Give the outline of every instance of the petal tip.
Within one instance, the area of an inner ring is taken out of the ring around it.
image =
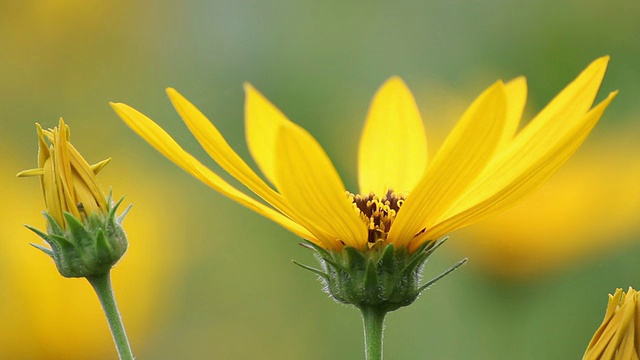
[[[609,55],[605,55],[605,56],[600,57],[593,61],[589,66],[590,67],[603,68],[603,70],[607,70],[606,69],[610,60],[610,56]]]
[[[512,79],[505,84],[507,85],[514,84],[520,85],[527,86],[527,80],[525,76],[519,76],[517,77]]]
[[[249,82],[247,81],[246,80],[243,84],[243,88],[245,92],[247,95],[251,93],[256,91],[255,87]]]
[[[109,102],[109,104],[114,111],[118,112],[123,110],[127,105],[123,103],[117,102]]]
[[[381,88],[396,88],[408,89],[408,87],[404,80],[399,76],[398,75],[394,75],[390,77],[382,84]]]

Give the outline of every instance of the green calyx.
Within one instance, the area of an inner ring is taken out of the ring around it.
[[[53,218],[48,212],[42,212],[47,222],[47,234],[29,225],[24,225],[43,239],[52,249],[32,243],[31,245],[42,251],[53,259],[60,274],[65,277],[88,277],[107,273],[119,260],[124,254],[128,246],[126,235],[122,227],[122,221],[131,207],[131,204],[120,216],[116,216],[117,209],[122,202],[123,198],[113,205],[110,194],[107,200],[109,207],[106,213],[92,213],[80,220],[68,212],[64,212],[65,230]]]
[[[381,309],[387,312],[412,304],[422,292],[439,280],[466,262],[466,258],[455,264],[443,273],[433,279],[421,284],[421,274],[427,260],[434,251],[448,239],[444,238],[440,240],[427,242],[411,254],[405,247],[396,248],[393,244],[384,245],[380,242],[364,252],[352,247],[346,247],[339,251],[326,250],[310,242],[306,242],[301,245],[313,250],[321,266],[320,270],[294,261],[295,264],[318,275],[325,288],[332,298],[341,303],[352,304],[359,308],[370,307]]]

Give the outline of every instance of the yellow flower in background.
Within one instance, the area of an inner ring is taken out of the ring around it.
[[[582,360],[640,360],[640,304],[638,301],[638,292],[630,287],[625,294],[622,289],[618,288],[614,294],[609,296],[609,301],[603,322],[598,329],[591,340]]]
[[[193,134],[208,153],[221,167],[267,203],[259,202],[233,187],[185,151],[164,131],[146,116],[125,104],[112,103],[113,108],[126,123],[160,152],[195,177],[225,195],[325,249],[336,250],[349,246],[363,251],[377,243],[408,247],[412,252],[425,243],[499,212],[515,204],[542,185],[573,153],[583,142],[615,95],[611,93],[603,102],[591,108],[607,67],[608,56],[593,62],[521,131],[517,133],[527,95],[526,81],[520,77],[505,84],[499,80],[482,93],[469,107],[433,159],[427,159],[427,143],[421,118],[413,96],[401,79],[394,77],[387,81],[374,96],[360,142],[358,158],[359,194],[348,193],[328,156],[314,138],[302,128],[291,122],[261,94],[250,85],[246,85],[245,122],[247,143],[254,160],[275,189],[262,180],[231,148],[211,122],[193,105],[171,87],[167,92],[174,106]]]
[[[530,279],[574,266],[580,261],[591,257],[596,258],[609,251],[620,249],[620,244],[636,239],[640,228],[639,216],[640,208],[640,165],[628,160],[640,157],[640,145],[635,137],[619,133],[613,133],[606,136],[601,136],[568,163],[537,193],[511,209],[463,230],[454,243],[458,251],[471,259],[470,266],[492,275],[513,280]]]

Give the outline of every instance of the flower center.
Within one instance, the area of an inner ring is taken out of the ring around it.
[[[396,194],[391,188],[386,194],[380,197],[371,192],[369,195],[349,194],[349,199],[352,201],[354,210],[358,212],[362,220],[367,224],[368,230],[368,244],[371,246],[380,240],[385,241],[391,226],[393,223],[398,212],[404,201],[405,196],[400,194]]]

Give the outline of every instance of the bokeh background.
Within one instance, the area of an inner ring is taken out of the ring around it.
[[[115,289],[137,358],[143,359],[362,359],[362,332],[358,311],[329,301],[312,275],[292,265],[291,259],[313,264],[312,254],[297,245],[297,237],[209,189],[170,163],[130,131],[109,108],[108,101],[124,101],[151,116],[205,163],[216,169],[175,113],[162,90],[173,85],[209,115],[239,154],[249,159],[243,133],[243,81],[250,81],[296,122],[307,128],[324,146],[350,189],[355,189],[357,143],[370,98],[378,86],[391,75],[401,75],[414,92],[424,118],[432,153],[471,100],[495,79],[527,75],[530,91],[525,120],[529,119],[592,60],[607,53],[613,57],[599,99],[616,88],[621,92],[583,147],[540,192],[504,214],[457,233],[426,268],[426,276],[435,275],[462,257],[469,257],[469,264],[436,285],[412,306],[388,315],[385,350],[388,359],[579,359],[603,316],[608,294],[617,287],[640,286],[640,125],[640,2],[634,0],[502,1],[242,1],[87,1],[0,1],[0,112],[2,116],[0,186],[0,359],[112,359],[117,358],[97,301],[84,280],[60,278],[50,260],[27,244],[40,241],[21,224],[43,227],[41,194],[36,179],[15,179],[16,172],[36,165],[35,121],[51,128],[61,115],[71,125],[73,144],[93,163],[111,156],[114,161],[99,175],[104,185],[135,205],[126,222],[131,249],[114,271]]]

